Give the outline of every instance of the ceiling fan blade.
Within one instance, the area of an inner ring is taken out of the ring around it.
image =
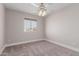
[[[35,7],[39,7],[40,6],[35,3],[30,3]]]

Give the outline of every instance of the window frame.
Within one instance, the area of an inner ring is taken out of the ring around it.
[[[32,29],[31,29],[28,31],[27,31],[27,27],[25,31],[25,29],[24,27],[24,32],[30,32],[37,32],[38,25],[38,21],[35,19],[28,18],[24,18],[24,23],[25,21],[25,20],[29,20],[30,22],[32,21],[36,21],[37,22],[36,25],[36,30],[34,31],[33,29],[32,26],[33,28],[32,22],[30,25],[30,29],[31,27]],[[25,24],[23,25],[25,26]]]

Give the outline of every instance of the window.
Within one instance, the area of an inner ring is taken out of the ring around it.
[[[37,31],[37,20],[35,20],[25,19],[24,22],[24,32],[32,32]]]

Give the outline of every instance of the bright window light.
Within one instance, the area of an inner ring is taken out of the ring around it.
[[[37,20],[30,20],[26,19],[25,21],[24,19],[24,32],[32,32],[37,31]]]

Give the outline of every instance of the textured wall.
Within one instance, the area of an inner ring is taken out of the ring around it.
[[[44,20],[36,16],[30,15],[30,14],[18,11],[7,9],[6,10],[6,43],[4,44],[10,44],[22,42],[34,40],[38,40],[42,38],[44,38],[44,22],[43,24]],[[31,18],[37,19],[38,21],[38,31],[36,32],[24,32],[24,19],[25,17],[28,18],[30,17]]]
[[[46,19],[46,32],[47,38],[51,39],[53,41],[59,42],[59,43],[70,46],[71,47],[75,47],[73,48],[79,49],[79,4],[71,4],[73,5],[60,11],[54,14],[53,14]]]
[[[0,6],[0,53],[1,53],[4,43],[4,38],[5,40],[4,33],[5,32],[4,25],[5,27],[4,22],[5,24],[4,17],[5,19],[4,14],[4,7],[1,3]]]

